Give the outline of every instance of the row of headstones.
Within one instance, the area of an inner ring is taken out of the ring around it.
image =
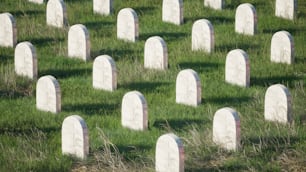
[[[213,142],[217,145],[224,149],[231,151],[237,151],[241,146],[241,133],[240,120],[237,110],[227,107],[219,109],[214,115],[213,122]],[[72,115],[64,119],[62,126],[62,153],[65,154],[75,156],[79,158],[84,159],[88,156],[89,152],[89,141],[88,130],[87,126],[85,122],[80,116],[76,115]],[[168,133],[163,135],[159,137],[156,144],[155,155],[155,169],[160,172],[177,171],[179,172],[184,171],[184,153],[185,155],[183,143],[179,137],[172,133]],[[267,95],[278,90],[284,91],[285,87],[281,85],[276,85],[269,88]],[[142,121],[139,119],[127,119],[130,120],[134,120],[133,125],[137,122],[141,123]],[[127,94],[134,94],[140,99],[140,94],[136,92]],[[267,120],[273,120],[270,115]],[[279,99],[284,99],[284,96],[280,96]],[[280,107],[284,109],[290,107]]]

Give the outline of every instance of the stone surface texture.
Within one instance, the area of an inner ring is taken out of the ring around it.
[[[76,24],[76,25],[71,26],[68,33],[68,55],[69,57],[73,57],[81,59],[85,61],[88,61],[90,58],[90,42],[89,33],[87,29],[84,25],[80,24]]]
[[[297,4],[297,0],[276,0],[275,7],[275,15],[279,17],[287,19],[292,20],[296,17]]]
[[[255,35],[255,34],[257,30],[257,15],[255,7],[252,4],[246,3],[239,5],[237,9],[236,8],[235,21],[235,31],[238,33],[248,35]]]
[[[161,37],[157,36],[153,36],[153,37],[148,38],[145,43],[144,56],[144,67],[147,68],[152,69],[156,69],[163,70],[168,68],[168,53],[167,46],[165,42]]]
[[[98,14],[105,15],[111,15],[113,11],[113,0],[93,0],[93,11]]]
[[[1,13],[0,16],[0,46],[5,47],[14,47],[17,43],[17,29],[16,22],[13,16],[9,13]]]
[[[214,30],[212,25],[210,21],[205,19],[201,19],[194,22],[194,23],[192,27],[192,50],[202,50],[208,53],[209,53],[213,52],[214,48]]]
[[[183,20],[183,0],[163,0],[162,9],[162,21],[170,23],[177,25],[179,25],[183,24],[184,21]]]
[[[271,60],[272,62],[281,63],[293,64],[294,62],[294,43],[293,38],[289,32],[285,31],[279,31],[274,34],[271,40]]]
[[[204,6],[212,8],[212,9],[221,10],[223,9],[225,2],[225,0],[204,0]]]
[[[117,18],[117,38],[120,39],[130,42],[136,42],[139,36],[139,22],[137,14],[132,8],[124,8],[119,11]]]
[[[60,28],[66,27],[68,24],[67,15],[66,6],[63,0],[49,0],[47,3],[46,15],[46,19],[47,25],[48,25]]]

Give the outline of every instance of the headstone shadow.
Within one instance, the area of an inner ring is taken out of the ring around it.
[[[80,112],[86,115],[94,115],[92,114],[104,115],[113,114],[113,111],[116,110],[120,109],[121,108],[117,106],[119,105],[114,104],[96,103],[80,103],[76,104],[64,104],[62,105],[62,109],[63,111],[74,112]]]
[[[143,93],[154,92],[156,88],[163,86],[166,86],[170,84],[171,83],[161,82],[134,82],[126,84],[122,85],[119,85],[118,88],[124,88],[132,90],[137,90]]]
[[[288,85],[290,87],[295,87],[295,82],[303,79],[302,77],[292,76],[273,76],[269,77],[251,77],[251,86],[258,86],[265,87],[269,86],[273,84],[283,83],[284,85]]]
[[[198,72],[199,73],[201,73],[209,71],[218,69],[220,66],[220,64],[211,62],[183,62],[179,64],[179,66],[181,69],[185,69],[190,68]]]

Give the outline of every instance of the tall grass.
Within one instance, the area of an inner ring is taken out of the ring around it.
[[[178,26],[161,22],[161,0],[118,0],[114,1],[114,14],[110,16],[101,16],[93,13],[92,0],[65,0],[67,8],[69,26],[79,23],[84,24],[89,30],[91,45],[91,60],[87,62],[67,57],[67,46],[68,28],[60,29],[47,26],[45,19],[46,4],[40,5],[30,3],[25,0],[1,0],[0,12],[11,12],[17,21],[18,41],[30,41],[36,48],[38,59],[38,76],[53,75],[58,79],[62,93],[62,112],[56,115],[36,110],[35,104],[36,81],[17,76],[14,72],[14,48],[0,48],[0,171],[154,171],[155,145],[159,136],[168,132],[173,132],[183,139],[185,151],[186,171],[305,171],[306,143],[306,111],[305,107],[306,93],[306,52],[305,48],[306,38],[306,2],[298,1],[297,19],[291,21],[274,17],[274,1],[257,0],[247,1],[226,0],[225,10],[220,11],[204,8],[202,0],[184,0],[184,25]],[[84,161],[61,155],[60,129],[63,119],[71,114],[78,114],[84,118],[89,128],[90,156]],[[241,124],[241,149],[236,152],[226,152],[212,143],[212,118],[217,109],[227,106],[235,108],[239,113]],[[269,85],[282,83],[290,89],[293,100],[294,124],[284,125],[267,122],[263,118],[264,94]],[[129,131],[121,126],[121,101],[124,94],[132,90],[138,90],[144,95],[148,103],[149,119],[149,130],[142,132]],[[202,104],[196,108],[175,104],[175,80],[179,71],[191,67],[199,74],[202,86]],[[240,47],[249,54],[251,66],[251,88],[242,88],[225,83],[225,57],[229,51]],[[92,64],[95,57],[107,53],[115,60],[118,71],[118,90],[111,92],[92,89]],[[151,36],[162,36],[167,44],[169,56],[169,69],[165,71],[147,70],[143,66],[144,42]],[[270,43],[273,33],[280,30],[286,30],[293,34],[296,54],[294,65],[270,63]],[[116,39],[116,16],[120,9],[131,6],[138,13],[141,38],[135,43],[128,43]],[[191,28],[194,21],[202,18],[210,20],[214,26],[216,47],[212,54],[191,51]],[[258,15],[258,33],[254,36],[244,36],[234,32],[234,18],[236,6],[245,2],[250,2],[256,7]]]

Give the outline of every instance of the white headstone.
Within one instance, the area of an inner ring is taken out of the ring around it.
[[[36,89],[36,105],[37,109],[54,113],[59,113],[61,110],[61,95],[60,86],[58,82],[53,76],[48,75],[40,78],[39,79],[37,82]]]
[[[225,68],[225,81],[231,84],[232,84],[244,87],[249,87],[250,83],[250,67],[249,58],[247,53],[240,49],[236,49],[231,51],[227,54]]]
[[[201,84],[200,79],[198,75],[194,70],[190,69],[186,69],[181,71],[180,71],[176,79],[176,103],[188,105],[193,106],[198,106],[201,102]]]
[[[293,38],[289,32],[285,31],[279,31],[274,34],[271,41],[271,60],[272,62],[283,63],[291,64],[294,63],[294,43]]]
[[[43,4],[44,2],[44,0],[29,0],[29,2],[31,2],[39,4]]]
[[[244,3],[244,4],[239,5],[237,9],[236,8],[235,21],[235,30],[238,34],[239,33],[247,35],[255,35],[255,34],[257,30],[257,15],[256,10],[254,6],[248,3]]]
[[[292,103],[291,96],[289,91],[285,86],[280,84],[275,84],[277,85],[273,85],[268,88],[265,94],[265,100],[264,115],[266,120],[270,121],[274,121],[282,123],[289,123],[293,120],[292,113]]]
[[[206,6],[214,9],[219,10],[223,9],[225,3],[224,0],[204,0],[204,6]]]
[[[161,37],[157,36],[153,36],[146,40],[145,44],[144,55],[144,67],[146,68],[155,69],[159,69],[163,70],[168,68],[168,55],[167,46],[165,42]]]
[[[192,50],[202,50],[208,53],[211,53],[214,49],[214,30],[212,25],[211,22],[205,19],[202,19],[195,21],[192,27]]]
[[[136,91],[132,91],[125,94],[122,101],[122,106],[121,113],[122,117],[121,122],[122,122],[122,126],[134,130],[146,130],[148,126],[148,116],[147,103],[144,97],[140,92]]]
[[[48,25],[61,28],[67,26],[68,23],[67,18],[67,13],[65,4],[63,0],[49,0],[47,3],[46,15],[46,19],[47,25]]]
[[[117,38],[120,39],[131,42],[135,42],[138,39],[139,35],[139,23],[137,14],[133,9],[129,8],[124,8],[119,11],[117,18]]]
[[[113,11],[113,0],[93,0],[93,11],[98,14],[105,15],[110,15]]]
[[[89,153],[89,137],[88,130],[87,126],[85,122],[80,116],[76,115],[72,115],[65,118],[62,124],[62,129],[61,133],[62,141],[62,154],[75,156],[81,159],[85,159]]]
[[[172,133],[168,133],[163,135],[159,137],[156,144],[155,163],[155,168],[156,172],[183,172],[184,170],[184,148],[181,139]]]
[[[117,87],[117,74],[116,65],[114,61],[110,56],[106,55],[100,55],[102,56],[98,56],[94,61],[93,66],[93,87],[97,89],[101,89],[109,91],[114,91]]]
[[[183,0],[163,0],[162,9],[162,21],[174,24],[179,25],[183,24]]]
[[[276,0],[275,11],[275,15],[282,18],[293,20],[295,18],[297,7],[297,0]]]
[[[89,33],[87,29],[84,25],[80,24],[76,24],[76,25],[71,26],[68,33],[68,56],[70,57],[74,57],[79,58],[85,61],[89,60],[90,58],[90,42]]]
[[[15,71],[17,75],[25,76],[31,79],[36,79],[37,77],[37,61],[36,50],[34,46],[29,42],[21,42],[16,46],[14,55]]]
[[[219,109],[214,115],[213,122],[213,142],[225,149],[228,150],[237,150],[240,146],[240,120],[238,114],[234,109],[226,107],[226,108]]]
[[[17,41],[17,29],[15,20],[13,16],[9,13],[1,13],[0,16],[0,46],[7,47],[13,47],[16,45]]]

